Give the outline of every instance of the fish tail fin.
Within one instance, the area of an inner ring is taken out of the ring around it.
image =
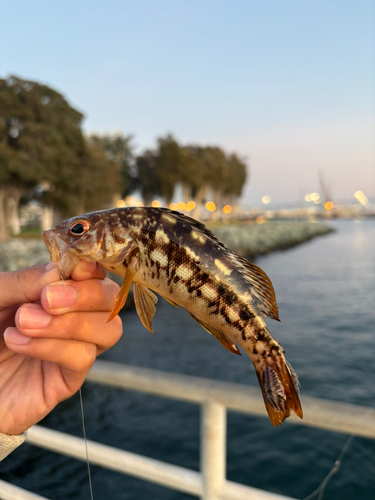
[[[256,370],[266,408],[270,419],[274,426],[280,425],[290,415],[292,409],[296,415],[302,419],[303,415],[302,409],[299,397],[299,385],[298,378],[292,367],[285,359],[283,354],[279,353],[267,358],[267,362],[264,366],[256,368]]]

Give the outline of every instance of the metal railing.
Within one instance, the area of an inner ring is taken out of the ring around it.
[[[151,394],[200,404],[202,408],[201,417],[201,443],[200,448],[201,472],[195,471],[94,442],[88,440],[88,447],[90,463],[127,474],[199,497],[204,500],[294,500],[287,497],[236,483],[226,480],[226,409],[254,415],[267,416],[259,389],[248,386],[182,375],[135,367],[104,361],[97,361],[87,377],[89,381],[114,387],[144,392]],[[304,419],[290,418],[293,423],[315,427],[375,439],[375,409],[308,397],[303,397]],[[28,432],[28,443],[82,460],[86,460],[85,448],[83,439],[34,425]],[[39,496],[0,480],[0,500],[48,500]]]

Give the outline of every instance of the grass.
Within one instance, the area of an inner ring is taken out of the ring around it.
[[[13,237],[20,238],[40,238],[41,230],[41,228],[39,227],[23,227],[22,229],[21,227],[21,233],[18,235]]]

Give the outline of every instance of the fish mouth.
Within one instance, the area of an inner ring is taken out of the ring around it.
[[[51,229],[41,233],[41,236],[48,249],[50,256],[52,262],[56,262],[59,270],[63,279],[69,279],[74,268],[78,264],[79,258],[70,251],[70,245],[63,240],[55,233],[53,229]]]
[[[68,247],[68,245],[60,239],[58,237],[54,232],[53,229],[41,232],[41,236],[50,254],[51,262],[59,262],[62,257],[62,253],[64,254],[67,250],[67,248],[60,248],[63,246]]]

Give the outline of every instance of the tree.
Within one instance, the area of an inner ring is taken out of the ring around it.
[[[136,162],[135,186],[142,192],[145,203],[149,204],[154,196],[158,194],[165,198],[166,204],[170,203],[177,185],[182,186],[183,201],[195,200],[196,206],[192,214],[195,218],[200,218],[205,201],[210,196],[220,210],[226,203],[231,203],[240,195],[246,179],[246,165],[235,153],[228,155],[218,146],[204,146],[192,145],[180,146],[171,134],[157,140],[157,148],[153,150],[148,150],[137,157]]]
[[[172,135],[168,134],[165,138],[158,138],[158,147],[155,153],[156,170],[160,185],[160,193],[169,205],[173,197],[175,187],[181,180],[185,164],[183,151],[182,149]]]
[[[190,190],[190,197],[195,198],[196,206],[192,215],[197,218],[201,217],[202,209],[207,197],[210,196],[219,210],[227,203],[233,203],[234,199],[240,196],[244,184],[246,180],[246,165],[234,154],[227,156],[223,150],[216,146],[187,146],[184,148],[185,158],[185,171],[181,179],[182,184],[188,186]]]
[[[18,213],[18,205],[22,195],[27,192],[30,198],[36,198],[60,211],[61,215],[70,216],[89,205],[94,198],[104,204],[104,199],[109,200],[109,191],[113,189],[105,174],[110,167],[106,156],[98,154],[98,150],[87,145],[81,130],[82,114],[70,106],[62,95],[45,85],[12,76],[6,79],[0,79],[0,238],[4,239],[8,234],[9,204],[7,200],[11,194],[13,201],[12,210]],[[118,185],[119,181],[111,170],[111,182]],[[103,183],[103,176],[107,179]]]
[[[119,195],[124,197],[129,194],[135,189],[134,175],[135,165],[134,154],[133,150],[134,148],[132,143],[133,139],[132,135],[125,136],[119,132],[113,135],[106,135],[92,134],[87,137],[88,143],[96,148],[103,149],[108,159],[116,165],[119,171],[121,178],[120,191]]]
[[[229,197],[233,199],[237,198],[241,195],[243,187],[246,181],[247,177],[247,170],[245,161],[240,159],[235,153],[232,153],[227,159],[229,170],[229,174],[225,181],[225,185],[223,191],[223,195]]]
[[[161,194],[161,184],[156,165],[156,155],[155,151],[147,150],[141,155],[137,156],[136,161],[136,166],[135,189],[139,189],[142,195],[145,205],[150,205],[154,197]]]

